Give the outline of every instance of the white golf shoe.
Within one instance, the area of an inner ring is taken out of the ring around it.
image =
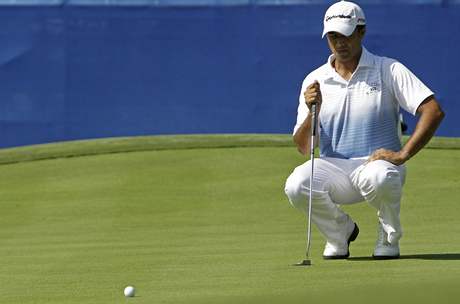
[[[400,257],[399,241],[397,240],[393,242],[393,244],[388,241],[388,234],[384,230],[381,224],[379,222],[378,229],[378,236],[376,244],[373,255],[373,259],[396,259]]]
[[[359,229],[356,223],[354,223],[354,225],[353,229],[350,234],[347,241],[341,244],[336,244],[328,241],[323,252],[323,258],[326,259],[344,259],[348,258],[350,254],[349,251],[349,244],[356,239],[359,233]]]

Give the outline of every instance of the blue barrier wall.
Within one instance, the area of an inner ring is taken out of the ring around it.
[[[18,6],[0,6],[0,147],[97,137],[188,133],[290,133],[295,120],[300,85],[306,73],[323,63],[329,52],[325,41],[320,38],[323,14],[328,5],[309,5],[161,6],[86,6],[82,5]],[[362,5],[369,21],[365,46],[375,53],[399,59],[435,91],[448,115],[437,135],[460,136],[460,129],[456,117],[460,115],[460,108],[457,98],[460,94],[460,86],[456,84],[460,44],[460,6],[441,1],[440,5]],[[409,119],[409,125],[413,130],[414,120]]]

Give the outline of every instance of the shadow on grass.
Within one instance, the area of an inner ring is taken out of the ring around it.
[[[460,253],[440,253],[438,254],[419,254],[405,255],[401,255],[399,259],[409,259],[430,260],[460,260]],[[353,261],[369,261],[374,260],[371,256],[367,256],[365,257],[349,257],[348,260]]]

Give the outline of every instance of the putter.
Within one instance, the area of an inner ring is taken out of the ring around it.
[[[312,201],[312,191],[314,171],[314,149],[317,124],[317,113],[316,102],[312,106],[312,125],[311,130],[310,149],[311,171],[310,181],[309,186],[308,211],[307,220],[307,236],[306,255],[306,259],[305,259],[299,263],[293,265],[295,266],[310,266],[312,265],[311,261],[309,257],[311,244],[311,223]]]

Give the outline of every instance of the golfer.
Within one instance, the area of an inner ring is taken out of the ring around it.
[[[314,177],[312,183],[312,221],[326,239],[323,255],[324,259],[343,259],[349,257],[349,244],[358,236],[359,228],[352,218],[342,210],[339,206],[366,201],[377,210],[378,224],[378,235],[373,257],[377,259],[398,258],[400,254],[399,241],[403,234],[400,219],[400,204],[406,173],[405,163],[419,151],[431,138],[444,116],[443,112],[432,91],[401,63],[396,60],[372,54],[361,45],[366,32],[366,20],[362,9],[353,2],[341,1],[332,5],[325,13],[323,34],[332,53],[325,64],[307,75],[303,83],[299,100],[297,122],[293,131],[294,141],[301,154],[310,154],[311,104],[317,104],[319,134],[316,138],[321,157],[314,161]],[[312,162],[308,161],[295,169],[286,181],[285,191],[291,204],[306,213]],[[405,145],[401,146],[399,112],[401,108],[418,117],[416,128]]]

